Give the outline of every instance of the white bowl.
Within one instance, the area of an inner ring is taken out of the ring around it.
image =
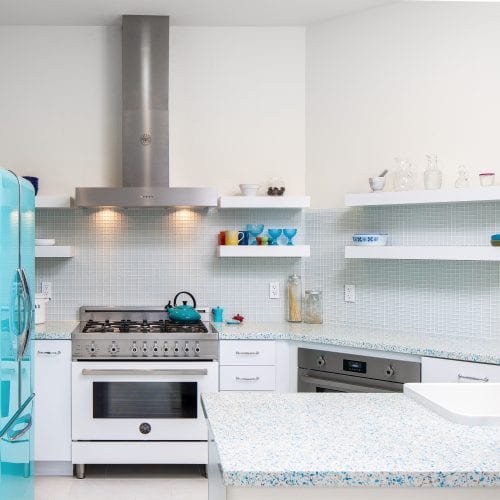
[[[372,191],[381,191],[383,190],[385,186],[386,178],[384,177],[370,177],[369,180],[369,184]]]
[[[239,184],[240,189],[243,195],[246,196],[255,196],[259,190],[260,186],[259,184]]]
[[[38,246],[51,246],[55,245],[55,239],[35,239],[35,245]]]
[[[370,233],[359,233],[353,235],[352,239],[354,245],[359,246],[384,246],[387,244],[388,234]]]

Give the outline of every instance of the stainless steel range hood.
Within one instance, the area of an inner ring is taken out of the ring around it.
[[[129,208],[136,207],[156,207],[185,206],[202,207],[217,206],[217,194],[215,188],[203,188],[189,187],[175,188],[169,186],[169,127],[168,104],[169,50],[169,16],[131,16],[127,15],[122,17],[122,91],[123,95],[122,124],[122,157],[123,187],[86,187],[76,188],[75,204],[81,207],[96,207],[109,206]]]

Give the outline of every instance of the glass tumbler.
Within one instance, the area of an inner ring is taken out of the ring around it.
[[[312,324],[321,324],[323,321],[323,314],[322,293],[321,291],[313,290],[306,290],[305,294],[304,305],[304,322]]]

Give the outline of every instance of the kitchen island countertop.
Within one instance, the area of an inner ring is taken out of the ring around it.
[[[423,407],[403,394],[302,394],[233,393],[203,394],[203,403],[218,452],[223,483],[227,487],[297,487],[311,486],[332,487],[438,487],[452,488],[500,486],[500,426],[471,427],[452,423]]]
[[[332,324],[314,324],[279,322],[245,322],[240,325],[230,325],[219,323],[214,323],[221,340],[234,340],[238,339],[255,340],[288,340],[358,348],[442,358],[487,363],[500,365],[500,340],[495,338],[461,337],[442,335],[424,335],[412,332],[373,328],[343,326]]]

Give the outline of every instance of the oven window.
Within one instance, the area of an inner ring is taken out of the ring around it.
[[[93,382],[93,418],[170,418],[174,419],[187,418],[197,418],[197,382]]]

